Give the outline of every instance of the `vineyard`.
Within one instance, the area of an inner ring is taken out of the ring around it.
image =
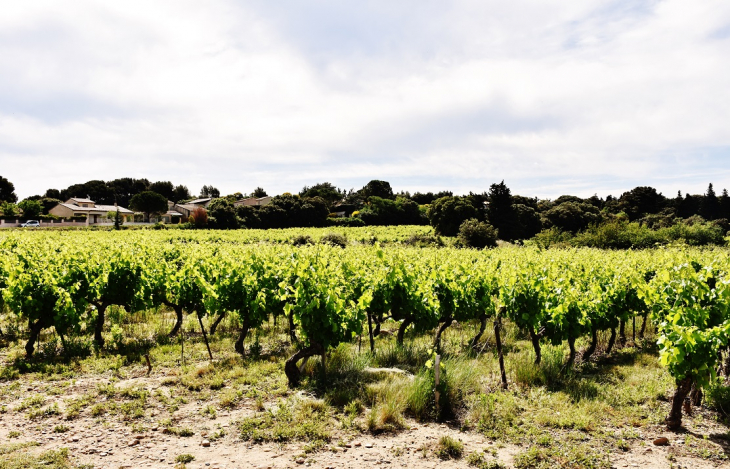
[[[602,362],[624,356],[657,362],[672,381],[657,393],[669,396],[667,405],[656,404],[647,420],[678,430],[687,414],[702,403],[704,389],[717,388],[720,377],[730,371],[730,259],[725,249],[666,248],[646,251],[552,250],[511,246],[483,251],[451,248],[413,247],[406,242],[415,232],[402,227],[381,230],[349,229],[329,244],[318,230],[282,230],[272,238],[259,233],[172,231],[3,233],[0,239],[0,289],[2,293],[4,366],[1,377],[10,383],[24,373],[41,373],[50,362],[73,363],[88,343],[98,357],[116,353],[153,370],[159,364],[155,354],[164,349],[182,367],[203,359],[196,351],[203,351],[211,369],[231,370],[243,364],[261,363],[265,340],[272,374],[286,380],[285,393],[303,389],[325,396],[348,412],[363,403],[372,409],[363,426],[371,431],[391,431],[403,425],[396,412],[388,413],[389,382],[404,383],[402,373],[413,373],[422,396],[417,406],[409,396],[398,411],[424,422],[460,421],[464,428],[478,428],[484,435],[506,434],[503,395],[526,394],[524,383],[585,385],[580,376],[588,370],[600,378]],[[275,422],[252,418],[241,424],[243,438],[265,442]],[[365,371],[388,376],[377,386],[366,387]],[[59,355],[48,359],[44,345],[59,338]],[[541,377],[525,378],[527,372],[542,373]],[[465,373],[477,384],[464,385]],[[415,234],[427,239],[427,228]],[[483,355],[490,365],[477,365]],[[583,390],[572,397],[580,402]]]

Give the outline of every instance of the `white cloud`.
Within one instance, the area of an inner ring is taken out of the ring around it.
[[[193,191],[211,182],[224,192],[249,191],[260,185],[276,193],[327,180],[345,187],[359,187],[372,178],[389,180],[396,189],[485,191],[490,183],[504,179],[513,190],[527,195],[556,196],[567,190],[580,195],[617,193],[637,185],[653,185],[664,191],[702,191],[711,178],[717,187],[730,186],[729,122],[730,33],[730,5],[721,0],[644,2],[468,1],[446,5],[441,2],[370,2],[356,6],[332,2],[251,2],[178,0],[153,2],[15,2],[0,15],[0,173],[15,183],[21,197],[87,180],[132,176],[187,184]]]

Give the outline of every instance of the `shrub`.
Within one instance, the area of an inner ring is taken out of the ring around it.
[[[479,249],[496,246],[497,236],[497,231],[490,225],[484,222],[480,222],[476,219],[472,218],[463,222],[459,227],[458,238],[466,246]]]
[[[348,245],[348,241],[345,235],[334,233],[330,233],[323,236],[320,240],[320,244],[327,244],[332,246],[336,246],[344,248]]]
[[[440,236],[423,235],[417,234],[410,237],[403,241],[404,244],[409,246],[424,247],[444,247],[445,244]]]
[[[200,207],[195,209],[189,218],[190,223],[194,224],[196,228],[204,228],[208,223],[208,214],[205,208]]]
[[[366,226],[366,222],[362,219],[353,217],[347,218],[329,218],[327,222],[327,226],[344,227],[359,227]]]
[[[730,387],[723,385],[720,381],[712,383],[705,391],[706,395],[706,400],[708,407],[721,413],[726,416],[730,415]]]
[[[454,459],[460,459],[463,454],[464,447],[463,443],[447,435],[442,437],[439,441],[435,452],[436,456],[443,460]]]
[[[310,236],[306,235],[298,235],[293,238],[291,242],[292,245],[295,246],[311,245],[315,244],[313,240]]]

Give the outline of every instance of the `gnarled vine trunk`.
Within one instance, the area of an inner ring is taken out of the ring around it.
[[[299,383],[301,376],[300,368],[297,366],[297,362],[302,359],[306,359],[315,355],[324,355],[325,350],[322,344],[314,343],[298,351],[288,359],[286,360],[284,370],[288,380],[289,387],[296,387]]]
[[[624,320],[620,320],[619,327],[619,342],[622,347],[626,345],[626,341],[627,341],[625,333],[625,322]]]
[[[95,324],[94,337],[94,341],[98,348],[103,348],[104,344],[104,339],[102,335],[104,325],[105,317],[105,311],[109,305],[106,303],[102,303],[100,304],[96,304],[97,308],[97,315]]]
[[[576,355],[575,343],[576,339],[575,337],[569,337],[567,341],[569,346],[569,357],[563,368],[563,372],[567,371],[571,369],[575,361]]]
[[[406,317],[402,322],[400,326],[399,327],[397,334],[397,344],[399,345],[403,345],[404,337],[406,329],[412,324],[413,320],[411,317]]]
[[[441,337],[443,333],[453,322],[453,318],[449,317],[444,320],[443,324],[439,327],[434,338],[433,346],[437,353],[441,353]]]
[[[246,318],[243,322],[241,331],[238,338],[235,343],[234,347],[237,352],[245,356],[245,351],[244,342],[246,338],[250,328],[250,323]]]
[[[480,324],[480,328],[478,332],[471,340],[468,346],[472,349],[476,348],[479,341],[483,335],[486,329],[487,323],[487,319],[488,319],[486,314],[482,314],[479,318]]]
[[[597,346],[597,327],[592,325],[591,330],[591,342],[589,347],[583,352],[582,357],[583,362],[588,361],[595,351]]]
[[[217,317],[213,323],[210,328],[210,334],[212,335],[216,333],[217,328],[226,315],[226,312],[224,311]]]
[[[536,356],[534,364],[538,366],[541,362],[541,355],[540,338],[538,334],[537,334],[531,325],[528,330],[534,350]]]
[[[172,329],[168,335],[168,337],[173,337],[178,334],[182,326],[183,320],[183,310],[182,306],[176,305],[169,303],[165,303],[166,306],[173,308],[176,314],[176,321]]]
[[[667,427],[672,430],[678,429],[682,423],[682,409],[685,399],[692,388],[693,380],[691,377],[687,377],[677,382],[677,387],[674,395],[672,399],[672,404],[669,416],[665,420]]]
[[[611,335],[606,349],[605,354],[608,355],[610,354],[614,346],[616,339],[616,328],[612,328],[611,331]]]
[[[34,323],[29,323],[30,332],[30,336],[28,341],[25,346],[26,354],[27,357],[30,358],[35,350],[34,346],[44,325],[42,321],[39,320]]]
[[[296,343],[300,343],[296,335],[295,329],[294,318],[293,312],[290,312],[287,316],[288,323],[289,327],[289,334],[292,344]]]

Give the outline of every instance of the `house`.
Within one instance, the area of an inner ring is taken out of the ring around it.
[[[107,219],[107,214],[118,210],[125,223],[133,219],[134,212],[126,208],[112,205],[98,205],[93,201],[87,198],[70,198],[64,203],[58,204],[49,211],[50,214],[65,219],[82,216],[86,217],[89,224],[99,223]]]
[[[178,211],[174,210],[168,210],[166,213],[159,216],[160,221],[167,224],[175,224],[180,223],[184,215]]]
[[[207,209],[213,199],[211,198],[200,198],[188,202],[179,204],[168,200],[168,212],[160,218],[169,223],[180,221],[173,218],[180,217],[187,220],[197,209],[202,208]]]
[[[263,206],[267,205],[271,202],[272,196],[267,196],[265,197],[257,198],[251,197],[239,200],[233,203],[235,207],[244,205],[245,206]]]
[[[207,208],[213,199],[211,198],[200,198],[187,202],[186,204],[190,205],[194,205],[208,209]]]

